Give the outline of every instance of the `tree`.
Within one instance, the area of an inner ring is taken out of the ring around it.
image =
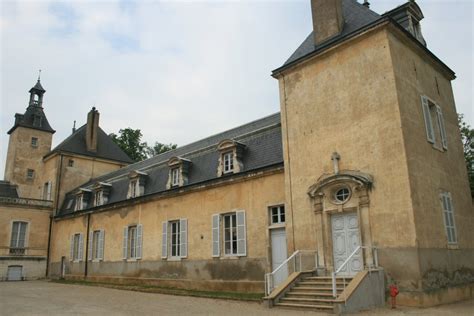
[[[147,149],[148,147],[146,142],[141,142],[142,134],[139,129],[134,130],[130,128],[119,129],[119,135],[112,133],[109,135],[112,139],[130,158],[136,162],[143,160],[147,158]]]
[[[160,154],[177,148],[177,145],[175,144],[169,143],[171,144],[165,144],[157,142],[154,142],[156,143],[152,146],[149,146],[148,149],[148,157],[150,158],[152,157]]]
[[[466,165],[467,169],[471,192],[471,196],[474,197],[474,129],[464,121],[464,117],[463,114],[458,114],[458,122],[461,134],[461,137]]]

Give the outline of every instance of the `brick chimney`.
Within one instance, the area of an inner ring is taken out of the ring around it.
[[[97,152],[97,142],[99,123],[99,112],[97,111],[95,107],[93,107],[91,111],[88,113],[86,129],[86,141],[87,151],[93,152]]]
[[[341,33],[344,25],[344,19],[342,9],[342,0],[311,0],[311,4],[313,25],[313,33],[315,45],[318,45],[327,40]]]

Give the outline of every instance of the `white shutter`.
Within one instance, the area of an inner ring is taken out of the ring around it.
[[[447,239],[448,243],[453,244],[457,243],[457,235],[454,218],[454,213],[452,201],[451,194],[447,192],[445,192],[441,194],[443,210],[443,218],[445,226]]]
[[[47,186],[47,194],[46,198],[47,200],[51,200],[51,191],[52,185],[51,181],[48,181]]]
[[[447,149],[447,137],[445,128],[444,119],[440,106],[436,105],[437,111],[438,122],[440,130],[442,145],[444,149]]]
[[[138,224],[137,226],[136,233],[136,259],[141,259],[142,257],[142,246],[143,232],[143,228],[142,224]]]
[[[430,108],[429,103],[427,97],[423,96],[421,97],[422,101],[422,106],[425,123],[426,132],[427,134],[427,138],[430,143],[434,143],[435,142],[435,138],[432,120],[431,121]]]
[[[215,257],[219,257],[220,255],[220,214],[216,214],[212,216],[212,256]]]
[[[238,211],[237,213],[236,211],[237,225],[237,255],[240,256],[245,256],[246,254],[246,232],[245,215],[245,211]]]
[[[103,260],[104,258],[104,233],[105,233],[103,229],[101,229],[99,234],[98,251],[98,259]]]
[[[169,222],[165,221],[163,222],[162,223],[162,259],[167,258],[167,231],[168,223]]]
[[[93,238],[94,232],[92,231],[89,232],[88,250],[88,259],[89,261],[93,259]]]
[[[78,255],[78,260],[81,261],[83,260],[84,251],[83,246],[84,239],[83,238],[83,233],[81,233],[79,234],[79,238]]]
[[[128,226],[125,226],[123,229],[123,253],[122,257],[123,259],[127,259],[128,257]]]
[[[72,261],[73,261],[74,257],[74,234],[71,235],[70,246],[70,256],[69,260]]]
[[[180,257],[187,257],[187,219],[180,219]]]

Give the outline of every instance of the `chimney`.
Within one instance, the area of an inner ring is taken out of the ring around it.
[[[99,113],[94,106],[91,111],[88,113],[86,129],[86,141],[87,151],[93,152],[97,152],[97,142],[99,123]]]
[[[313,24],[313,33],[315,45],[318,45],[327,40],[341,33],[343,29],[344,23],[342,8],[342,0],[311,0],[311,4]]]

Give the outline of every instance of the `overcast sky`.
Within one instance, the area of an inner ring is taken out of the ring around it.
[[[15,112],[23,113],[27,107],[28,91],[36,82],[38,69],[42,69],[41,81],[46,91],[43,107],[51,126],[57,131],[54,135],[53,147],[70,134],[74,119],[79,127],[85,123],[87,112],[95,105],[101,114],[100,125],[108,133],[127,127],[140,128],[147,143],[160,142],[182,145],[279,111],[278,83],[269,74],[283,63],[311,31],[310,0],[272,1],[66,1],[18,1],[0,0],[0,28],[0,100],[1,104],[0,137],[0,178],[2,178],[8,141],[7,131],[13,126]],[[458,112],[464,113],[470,124],[474,126],[473,99],[473,16],[474,6],[472,0],[417,0],[425,15],[422,28],[429,49],[456,72],[457,78],[453,84]],[[404,3],[404,0],[370,0],[372,10],[382,13]]]

